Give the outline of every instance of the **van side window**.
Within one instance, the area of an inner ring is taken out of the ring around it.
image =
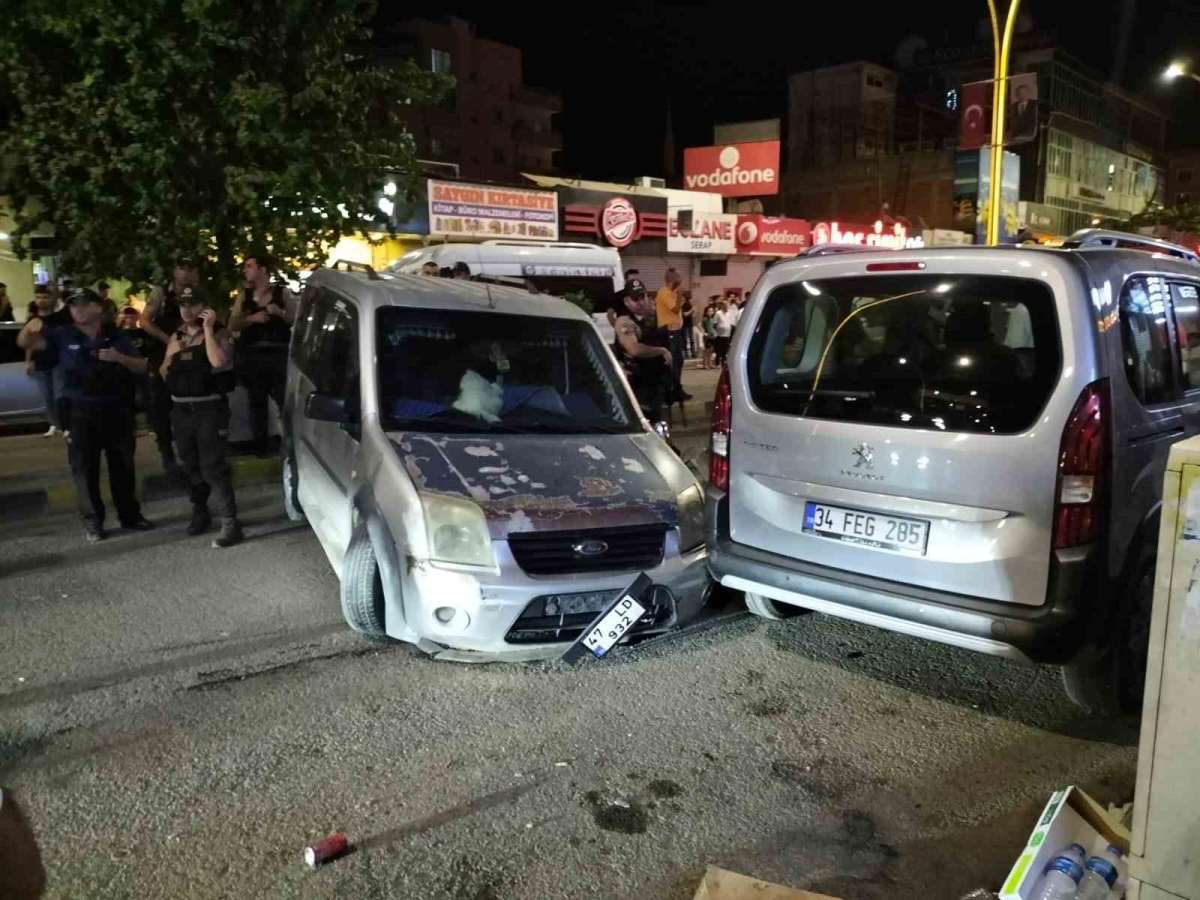
[[[1184,390],[1200,389],[1200,291],[1196,284],[1175,283],[1171,284],[1182,375]]]
[[[357,318],[353,307],[348,303],[330,298],[330,305],[321,327],[321,337],[316,356],[313,360],[311,376],[317,392],[346,399],[349,408],[357,413],[358,387]]]
[[[294,341],[295,351],[295,362],[300,370],[313,379],[314,366],[325,319],[332,309],[332,302],[327,291],[316,287],[311,294],[306,293],[304,305],[297,317],[297,327],[300,332]]]
[[[1167,284],[1162,278],[1151,276],[1139,276],[1128,280],[1121,297],[1120,316],[1124,363],[1128,384],[1144,405],[1153,405],[1174,400],[1176,393],[1172,369]]]

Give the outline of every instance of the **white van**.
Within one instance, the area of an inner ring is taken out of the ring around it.
[[[593,318],[606,341],[612,343],[612,330],[605,314],[624,285],[621,261],[617,249],[582,243],[493,240],[480,243],[451,243],[435,245],[411,251],[389,265],[385,271],[392,274],[419,274],[423,265],[431,260],[441,269],[452,268],[461,261],[469,268],[471,276],[503,281],[534,288],[538,292],[560,297],[576,293],[584,293],[591,302]]]

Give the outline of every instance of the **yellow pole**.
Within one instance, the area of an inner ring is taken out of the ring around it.
[[[995,142],[997,131],[996,113],[999,107],[998,100],[998,91],[1002,78],[1000,66],[1001,52],[1001,32],[998,14],[996,9],[995,0],[987,0],[993,39],[993,92],[991,125],[989,133],[989,145],[994,156]],[[989,245],[994,243],[991,227],[990,209],[985,212],[985,240]]]
[[[988,207],[988,243],[994,245],[999,243],[1001,206],[1000,200],[1004,141],[1006,89],[1012,40],[1020,0],[1011,0],[997,64],[997,75],[994,93],[994,108]]]

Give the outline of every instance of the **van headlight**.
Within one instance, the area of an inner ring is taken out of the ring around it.
[[[424,493],[420,495],[429,543],[431,561],[495,569],[496,565],[485,517],[480,507],[470,500]]]
[[[704,497],[699,485],[694,484],[677,496],[677,505],[681,552],[692,551],[704,543],[704,524],[705,506]]]

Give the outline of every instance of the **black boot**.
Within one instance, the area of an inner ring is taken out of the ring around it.
[[[221,524],[221,531],[211,544],[213,548],[225,548],[233,546],[241,542],[244,538],[240,524],[236,518],[223,518]]]
[[[212,524],[211,516],[207,507],[195,506],[193,510],[191,518],[186,530],[186,533],[191,536],[195,536],[200,535],[208,531]]]

